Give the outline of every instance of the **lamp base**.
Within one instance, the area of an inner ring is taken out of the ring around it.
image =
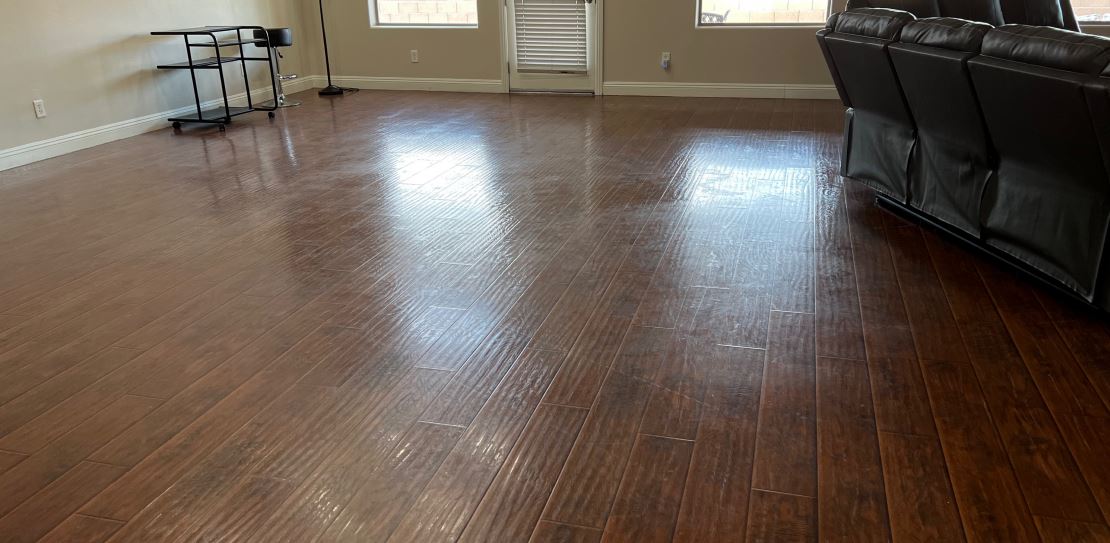
[[[341,88],[335,85],[329,85],[321,90],[317,93],[321,96],[335,96],[344,94],[344,89]]]

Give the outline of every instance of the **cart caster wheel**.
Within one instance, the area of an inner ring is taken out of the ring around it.
[[[220,132],[226,132],[226,125],[222,124],[221,123],[218,127]]]
[[[178,122],[173,122],[172,124],[172,128],[175,130],[180,130],[182,126],[182,123]]]
[[[274,112],[273,111],[269,111],[271,112],[268,112],[268,117],[271,119],[275,118],[276,116]]]

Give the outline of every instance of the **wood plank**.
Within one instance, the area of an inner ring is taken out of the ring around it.
[[[604,531],[602,541],[627,541],[642,542],[671,540],[676,524],[693,446],[693,442],[640,434],[631,456]]]
[[[21,453],[6,451],[0,451],[0,473],[2,473],[13,467],[25,459],[28,455]]]
[[[817,540],[816,511],[814,498],[757,490],[752,491],[746,542],[801,542]]]
[[[339,397],[334,390],[319,387],[303,386],[293,388],[262,414],[246,425],[199,462],[182,467],[168,465],[173,470],[187,471],[184,477],[170,470],[171,481],[162,480],[160,472],[143,473],[141,464],[81,508],[80,514],[129,521],[114,537],[123,540],[165,540],[189,533],[199,522],[209,520],[229,509],[225,498],[236,490],[238,484],[255,473],[254,468],[267,461],[270,466],[282,460],[282,454],[294,449],[300,456],[318,454],[324,446],[311,432],[321,426],[321,416],[336,409]]]
[[[765,280],[753,280],[754,285],[735,285],[727,289],[707,289],[692,324],[691,336],[714,344],[762,349],[767,347],[769,318],[771,307],[771,296]]]
[[[460,536],[488,486],[495,477],[552,379],[562,354],[536,350],[522,357],[522,363],[514,367],[482,410],[398,526],[393,537],[399,540],[455,539]]]
[[[126,468],[88,462],[81,462],[0,519],[0,537],[5,541],[16,543],[37,541],[65,520],[85,502],[120,476]]]
[[[266,332],[286,320],[301,307],[318,296],[345,273],[324,270],[306,279],[303,285],[258,306],[252,301],[260,299],[244,296],[245,307],[235,308],[240,311],[246,309],[248,314],[231,311],[223,315],[230,325],[204,342],[202,355],[190,357],[175,356],[155,362],[152,354],[158,349],[149,350],[136,363],[144,367],[144,379],[128,388],[130,392],[157,398],[169,398],[176,394],[244,348]]]
[[[1057,329],[1093,386],[1098,392],[1104,403],[1110,407],[1110,369],[1102,362],[1110,358],[1110,331],[1104,323],[1087,319],[1073,319],[1062,321],[1055,321]]]
[[[818,532],[822,540],[887,541],[891,538],[884,488],[878,440],[867,368],[864,362],[839,359],[817,359],[818,510]]]
[[[613,280],[622,262],[620,248],[602,243],[575,276],[565,293],[537,332],[531,343],[533,348],[566,352],[570,350],[587,322],[602,300],[605,292]]]
[[[872,200],[872,192],[854,188],[846,194],[862,321],[868,358],[913,359],[916,355],[916,350],[893,264],[882,220],[884,212],[878,209]]]
[[[893,541],[961,541],[965,540],[959,512],[949,479],[944,456],[936,436],[921,436],[880,431],[879,438],[889,520]]]
[[[746,527],[760,389],[765,353],[757,349],[717,348],[708,372],[709,378],[699,422],[680,512],[674,536],[674,540],[697,542],[730,541],[742,536]]]
[[[107,540],[122,526],[124,522],[75,514],[70,516],[43,537],[39,543],[102,543]]]
[[[646,290],[650,277],[645,274],[623,274],[616,277],[566,359],[545,397],[544,402],[588,408],[592,404],[630,326]]]
[[[253,530],[253,536],[263,539],[299,541],[315,539],[332,524],[341,510],[357,497],[360,487],[374,477],[374,467],[389,462],[389,454],[416,422],[420,415],[442,389],[449,378],[449,373],[439,370],[415,369],[404,374],[386,394],[347,394],[371,399],[363,404],[354,401],[349,416],[336,423],[326,417],[305,437],[305,441],[320,443],[318,455],[312,459],[291,448],[279,461],[268,459],[253,471],[271,478],[291,481],[295,485],[287,498],[261,512],[257,521],[263,525]]]
[[[27,423],[128,362],[142,353],[133,349],[108,348],[10,401],[0,407],[0,435],[7,436]],[[36,449],[18,443],[18,437],[4,440],[11,447],[18,450],[32,451]]]
[[[656,374],[652,386],[651,395],[646,407],[640,429],[641,433],[688,440],[693,440],[697,431],[710,370],[714,352],[720,350],[702,340],[680,338],[672,341],[671,346]]]
[[[1037,539],[1036,530],[1012,468],[1006,460],[1006,453],[998,438],[978,388],[978,382],[970,365],[959,363],[927,361],[923,365],[927,385],[931,397],[945,400],[935,401],[938,430],[948,465],[954,491],[969,539],[982,540],[1032,541]]]
[[[814,316],[805,314],[774,312],[771,317],[770,341],[763,378],[759,427],[757,434],[752,486],[757,489],[815,497],[817,492],[816,382],[816,358],[814,348]]]
[[[651,390],[651,383],[672,342],[673,331],[633,326],[587,418],[544,510],[543,518],[561,523],[600,529],[604,526],[634,444]]]
[[[852,241],[846,202],[846,182],[837,175],[840,157],[839,138],[833,135],[842,130],[842,111],[817,111],[815,118],[817,133],[816,210],[815,214],[816,282],[815,286],[817,349],[818,356],[864,360],[866,355],[854,257],[852,250]]]
[[[1036,516],[1036,522],[1042,538],[1046,543],[1069,543],[1110,541],[1110,529],[1104,523],[1089,523],[1048,517]]]
[[[948,301],[920,232],[916,227],[890,229],[888,233],[889,245],[912,331],[918,357],[923,359],[953,361],[968,361],[968,355],[964,348],[956,321],[948,305]]]
[[[313,335],[266,371],[258,374],[136,465],[124,476],[83,508],[85,514],[109,518],[130,519],[187,472],[195,468],[198,461],[208,455],[251,419],[261,413],[269,413],[282,405],[274,403],[276,398],[284,398],[291,386],[317,363],[351,339],[355,332],[347,328],[328,327]]]
[[[1110,466],[1104,460],[1110,453],[1110,418],[1101,418],[1076,415],[1064,415],[1056,418],[1062,434],[1069,437],[1068,445],[1102,511],[1104,518],[1110,518]]]
[[[84,422],[73,430],[0,475],[0,513],[7,514],[14,510],[22,502],[60,478],[77,465],[89,454],[159,405],[161,400],[132,396],[123,396]]]
[[[387,462],[374,469],[372,474],[330,525],[323,536],[323,540],[356,542],[387,539],[419,496],[424,487],[453,448],[464,430],[458,427],[425,423],[417,423],[406,437],[391,452]]]
[[[992,305],[988,290],[973,268],[956,265],[957,251],[933,244],[932,248],[937,254],[938,269],[943,283],[948,286],[956,318],[964,323],[963,332],[977,376],[996,428],[1004,444],[1032,514],[1079,520],[1100,520],[1102,516],[1087,487],[1082,471],[1091,472],[1098,469],[1091,465],[1076,465],[1068,443],[1084,439],[1077,434],[1062,434],[1042,397],[1033,375],[1028,370],[1003,321],[996,310],[972,311]],[[1044,317],[1040,304],[1024,304],[1023,314],[1033,313]],[[1011,301],[1006,304],[1012,308],[1019,302]],[[1009,282],[1008,278],[998,277],[999,282]]]
[[[167,441],[268,365],[276,361],[336,312],[335,305],[311,304],[306,305],[223,363],[190,385],[91,455],[89,460],[120,466],[134,466],[159,446]]]
[[[598,529],[574,526],[544,520],[539,522],[534,531],[530,541],[536,543],[595,543],[601,541],[602,531]]]
[[[479,542],[497,540],[527,541],[539,519],[549,495],[559,475],[588,411],[578,408],[540,404],[499,473],[490,486],[459,540]]]
[[[932,409],[918,362],[915,357],[903,358],[891,358],[869,357],[868,368],[875,408],[878,430],[922,436],[935,436],[936,432]]]

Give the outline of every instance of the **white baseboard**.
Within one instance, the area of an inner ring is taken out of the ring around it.
[[[7,149],[0,149],[0,171],[13,168],[166,127],[166,118],[194,111],[193,105],[109,124]],[[838,99],[836,89],[831,85],[793,85],[771,84],[618,82],[606,82],[603,86],[604,95],[698,97],[829,99]],[[365,76],[337,76],[332,79],[338,85],[362,89],[497,93],[504,92],[502,80],[476,79],[369,77]],[[323,75],[301,77],[284,85],[285,93],[291,94],[325,86],[327,80]],[[268,87],[252,92],[255,98],[265,100],[271,91]],[[245,101],[245,92],[229,97],[234,102]],[[216,107],[221,102],[214,100],[201,104],[205,108]]]
[[[839,99],[834,85],[743,84],[721,83],[667,83],[645,82],[604,82],[603,93],[609,95],[696,97],[773,98],[808,99]],[[333,82],[338,85],[369,90],[406,90],[501,93],[505,91],[501,80],[475,79],[371,77],[365,76],[333,76]],[[311,81],[314,87],[321,88],[326,85],[326,77],[318,75],[302,78]]]
[[[367,76],[333,76],[332,80],[336,85],[354,88],[372,90],[395,90],[494,93],[504,93],[502,80],[478,79],[424,78],[371,77]],[[317,75],[307,79],[311,79],[314,87],[319,88],[326,86],[326,77]]]
[[[0,171],[9,169],[152,131],[168,127],[167,118],[190,113],[195,111],[195,104],[171,110],[164,111],[80,131],[7,149],[0,149]],[[289,94],[313,88],[313,77],[286,82],[283,89]],[[252,98],[258,100],[271,99],[271,86],[252,91]],[[229,96],[229,100],[234,103],[240,103],[246,100],[246,92]],[[211,100],[201,104],[204,109],[215,107],[222,104],[222,100]]]
[[[816,99],[839,99],[834,85],[753,84],[713,83],[627,82],[604,82],[603,93],[609,95],[692,97],[759,98]]]

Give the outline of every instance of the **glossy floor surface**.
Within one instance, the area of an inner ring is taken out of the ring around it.
[[[239,121],[224,135],[212,129],[156,132],[0,174],[0,541],[27,541],[576,541],[1107,541],[1110,537],[1110,335],[1107,324],[876,205],[870,191],[836,177],[842,113],[836,102],[760,100],[474,95],[366,91],[329,102],[307,93],[303,107]]]

